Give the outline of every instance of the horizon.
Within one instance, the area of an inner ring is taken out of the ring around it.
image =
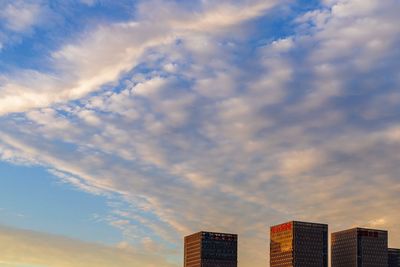
[[[389,247],[400,248],[399,206],[400,202],[400,27],[400,2],[396,0],[192,0],[1,0],[0,5],[0,252],[0,265],[7,267],[177,267],[183,264],[183,236],[205,229],[215,232],[233,232],[240,236],[239,267],[267,266],[270,226],[289,221],[327,222],[329,233],[354,227],[384,229],[389,232]]]

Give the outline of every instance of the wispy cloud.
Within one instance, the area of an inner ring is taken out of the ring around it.
[[[158,20],[154,21],[152,17],[148,18],[144,16],[143,20],[102,26],[87,36],[83,36],[79,41],[66,45],[52,54],[55,75],[30,70],[26,70],[15,73],[12,77],[0,77],[0,115],[5,113],[26,111],[32,108],[45,107],[53,104],[81,98],[94,91],[100,90],[102,86],[115,81],[123,74],[132,69],[139,64],[139,59],[146,50],[155,46],[172,43],[180,38],[192,35],[193,31],[207,33],[224,29],[260,15],[276,1],[271,1],[256,2],[252,5],[242,5],[226,4],[206,6],[201,13],[189,13],[175,5],[148,3],[143,3],[139,9],[146,14],[148,10],[164,12]]]
[[[217,4],[202,0],[191,12],[171,2],[153,1],[140,5],[136,21],[102,26],[53,53],[58,73],[53,76],[36,71],[25,71],[3,78],[1,105],[0,156],[3,160],[41,164],[66,181],[85,191],[97,194],[113,193],[115,197],[110,203],[112,214],[106,220],[144,247],[154,248],[154,239],[170,248],[181,244],[181,235],[201,229],[239,232],[241,236],[241,258],[245,266],[258,266],[266,263],[265,253],[254,248],[266,247],[268,225],[293,218],[329,222],[334,230],[356,225],[390,228],[393,244],[400,244],[400,233],[395,226],[398,220],[399,184],[399,93],[400,77],[396,70],[399,66],[398,1],[352,0],[348,1],[324,1],[321,8],[295,15],[293,33],[273,40],[262,37],[260,42],[254,41],[253,32],[263,32],[263,27],[249,21],[258,19],[278,2],[256,1],[222,1]],[[163,247],[159,250],[162,255],[176,255]],[[131,247],[126,243],[121,243],[121,247]]]
[[[14,0],[16,1],[3,0],[0,12],[0,52],[9,46],[14,43],[19,43],[23,37],[33,35],[36,29],[43,26],[47,27],[48,20],[54,20],[56,17],[54,12],[49,7],[45,1],[30,1]]]
[[[174,266],[153,255],[150,257],[136,252],[120,246],[112,247],[98,244],[88,243],[59,236],[52,235],[29,231],[9,228],[1,226],[0,229],[0,246],[2,253],[0,256],[0,262],[2,266],[34,266],[47,267],[54,266],[67,267],[116,266],[142,266],[146,267],[167,266]]]
[[[29,30],[33,27],[40,22],[42,14],[42,8],[40,2],[26,1],[5,1],[4,5],[0,13],[0,17],[5,23],[5,27],[10,30],[16,32],[24,32]]]

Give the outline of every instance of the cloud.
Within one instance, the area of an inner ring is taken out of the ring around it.
[[[93,5],[97,4],[98,1],[96,0],[81,0],[79,1],[86,5],[91,6],[95,6]]]
[[[155,240],[161,242],[160,255],[180,255],[183,235],[202,229],[218,231],[238,232],[241,237],[240,257],[245,266],[258,266],[268,262],[264,252],[254,248],[267,247],[269,225],[292,219],[327,222],[333,231],[356,225],[390,229],[392,245],[399,245],[400,233],[396,228],[400,187],[398,178],[399,168],[398,91],[400,79],[396,71],[399,66],[397,45],[399,41],[397,1],[351,1],[324,1],[325,5],[304,14],[295,14],[293,34],[255,43],[252,32],[263,32],[264,27],[247,21],[262,16],[270,6],[269,2],[246,1],[213,3],[205,0],[189,13],[171,2],[152,2],[160,5],[142,4],[138,21],[101,26],[76,42],[65,46],[53,54],[64,77],[48,75],[33,71],[18,77],[3,77],[3,101],[0,136],[0,156],[3,160],[36,164],[49,168],[63,181],[69,182],[82,190],[96,194],[113,194],[110,217],[105,219],[119,229],[131,243],[138,242],[151,249]],[[150,20],[164,22],[156,27]],[[129,243],[120,243],[121,247],[131,248]],[[242,28],[252,29],[247,35]]]
[[[291,151],[286,153],[282,155],[281,164],[282,164],[281,168],[284,175],[289,176],[294,176],[299,175],[308,171],[313,170],[320,164],[321,164],[323,160],[323,156],[320,152],[312,150],[305,150],[303,151]]]
[[[1,52],[16,44],[20,44],[24,38],[33,37],[39,28],[43,29],[50,28],[61,18],[51,9],[46,1],[29,1],[15,0],[17,1],[4,0],[2,3],[2,8],[0,11],[0,52]],[[52,21],[52,24],[49,24],[48,21]]]
[[[24,230],[15,229],[2,226],[0,228],[0,246],[2,253],[0,257],[0,262],[2,266],[28,266],[55,267],[69,267],[112,266],[142,266],[146,267],[165,266],[174,266],[160,258],[154,256],[150,256],[133,251],[120,246],[114,247],[91,243],[88,243],[59,236],[52,235]]]
[[[57,103],[65,102],[83,97],[92,92],[100,90],[103,86],[116,81],[123,74],[131,70],[138,65],[141,55],[151,47],[171,43],[180,38],[192,35],[192,31],[201,32],[210,32],[222,30],[261,15],[263,11],[272,7],[275,1],[262,1],[247,5],[237,5],[224,3],[220,5],[205,6],[203,12],[189,16],[189,13],[173,5],[163,4],[158,5],[160,10],[150,3],[143,3],[139,9],[143,13],[150,9],[153,13],[169,10],[168,15],[156,15],[161,16],[156,23],[144,16],[142,21],[134,21],[109,25],[102,25],[92,32],[82,36],[79,41],[64,46],[52,54],[53,67],[55,75],[28,70],[22,70],[9,77],[0,78],[0,115],[15,112],[23,112],[33,108],[44,107]]]
[[[5,21],[5,27],[10,30],[16,32],[24,32],[29,30],[40,22],[43,11],[42,5],[38,2],[24,1],[5,1],[5,5],[0,12],[0,18]]]

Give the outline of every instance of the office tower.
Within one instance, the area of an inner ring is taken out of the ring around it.
[[[388,267],[400,267],[400,249],[389,248],[388,251],[388,263],[389,261]]]
[[[280,225],[272,226],[270,230],[270,267],[328,267],[328,224],[311,223],[307,222],[292,221]]]
[[[237,267],[237,235],[233,234],[206,232],[203,231],[184,237],[184,267]]]
[[[338,232],[332,234],[332,258],[331,256],[332,263],[332,267],[388,267],[388,236],[387,231],[361,228],[355,228]]]

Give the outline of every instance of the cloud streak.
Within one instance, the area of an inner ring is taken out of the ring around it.
[[[87,36],[83,36],[79,41],[66,45],[53,53],[51,57],[53,64],[53,74],[44,73],[33,70],[25,70],[15,73],[10,77],[0,77],[0,114],[4,115],[13,112],[23,112],[33,108],[45,107],[57,103],[78,99],[92,92],[100,90],[102,86],[115,81],[123,74],[132,69],[139,64],[139,59],[146,50],[152,47],[170,43],[193,33],[193,31],[202,33],[222,30],[258,16],[267,9],[273,6],[274,1],[262,1],[247,5],[240,5],[226,4],[205,6],[203,11],[198,14],[187,13],[176,5],[159,5],[155,2],[141,4],[139,10],[146,14],[150,8],[154,12],[165,12],[169,15],[164,14],[155,22],[143,16],[143,21],[134,21],[101,26]],[[22,21],[18,27],[27,27],[33,23]],[[161,6],[160,11],[153,6]],[[36,17],[32,13],[30,17]]]
[[[0,153],[1,159],[19,163],[41,164],[62,179],[85,191],[101,195],[112,194],[111,216],[105,219],[124,233],[124,237],[136,246],[155,248],[153,242],[159,241],[158,252],[164,257],[180,255],[181,236],[200,229],[237,232],[241,235],[241,265],[246,266],[261,266],[267,262],[263,248],[267,249],[268,226],[285,220],[294,219],[329,222],[333,231],[356,225],[388,228],[391,232],[391,244],[399,245],[400,233],[396,228],[400,188],[399,179],[399,92],[400,78],[397,72],[399,55],[396,47],[399,42],[397,11],[400,5],[395,1],[352,0],[348,1],[324,1],[322,7],[295,16],[293,34],[256,43],[250,33],[263,31],[262,27],[252,21],[260,18],[276,2],[258,1],[222,2],[216,5],[204,0],[196,7],[198,11],[189,12],[170,2],[153,2],[139,6],[138,20],[100,27],[74,43],[65,46],[53,54],[66,86],[60,86],[60,77],[33,71],[19,79],[3,77]],[[164,23],[151,23],[157,19]]]
[[[143,266],[147,267],[164,266],[173,266],[162,259],[147,256],[136,252],[127,247],[122,246],[118,247],[110,247],[102,245],[84,242],[63,237],[35,232],[10,228],[2,226],[0,228],[0,247],[2,251],[0,258],[0,263],[4,266],[38,266],[43,267],[58,266],[62,267],[119,266]]]

